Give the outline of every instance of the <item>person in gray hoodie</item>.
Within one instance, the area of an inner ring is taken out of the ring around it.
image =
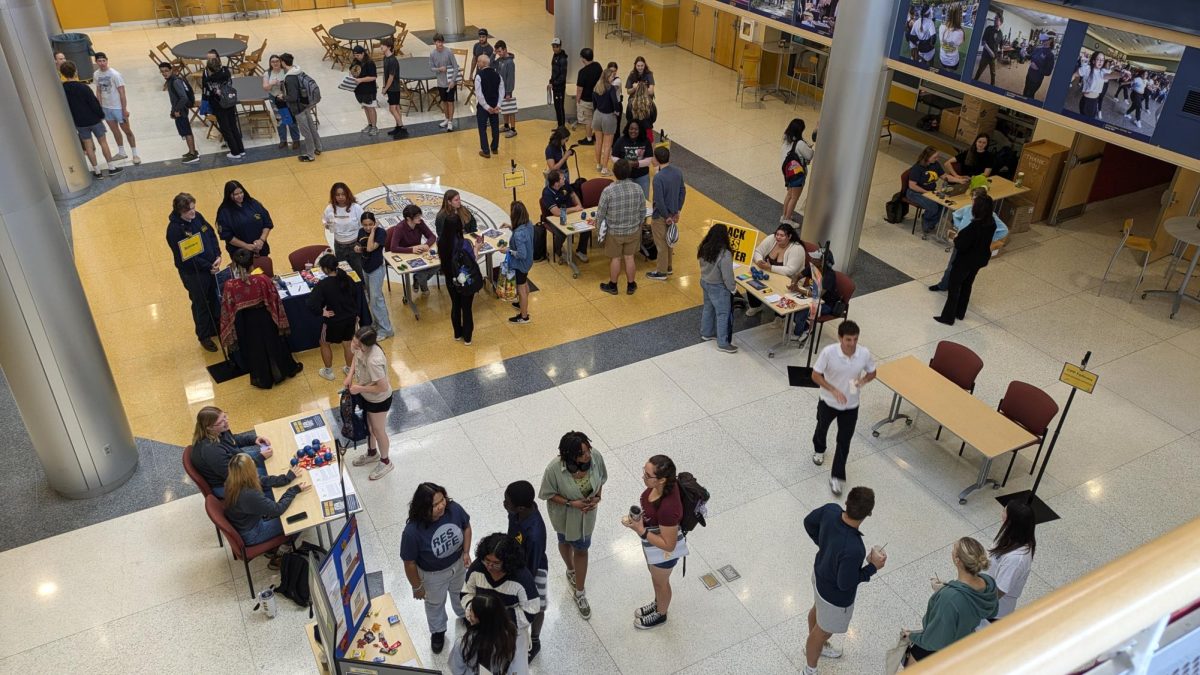
[[[505,136],[509,138],[516,136],[517,132],[515,128],[516,122],[517,104],[514,92],[515,82],[515,56],[507,50],[507,46],[504,40],[498,40],[495,44],[495,58],[493,64],[494,69],[499,73],[503,81],[505,95],[500,104],[502,119],[502,130]]]
[[[992,577],[981,573],[990,566],[985,548],[976,539],[965,537],[958,540],[952,548],[952,559],[957,571],[957,578],[945,583],[935,576],[931,581],[935,591],[928,603],[921,630],[907,634],[910,642],[905,663],[912,664],[938,651],[971,634],[983,620],[995,617],[999,607],[996,584]]]
[[[719,351],[736,354],[738,348],[731,343],[732,333],[732,295],[735,290],[732,255],[730,250],[728,230],[724,224],[716,223],[707,232],[698,249],[698,256],[701,273],[701,286],[703,294],[703,305],[700,334],[703,341],[717,339]]]

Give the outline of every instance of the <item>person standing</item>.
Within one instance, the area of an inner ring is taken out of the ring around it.
[[[1038,45],[1031,53],[1029,66],[1027,70],[1022,95],[1028,98],[1034,98],[1046,78],[1050,76],[1054,66],[1055,60],[1053,48],[1053,38],[1042,32],[1038,37]]]
[[[511,247],[500,247],[500,253],[507,253],[509,266],[515,273],[515,283],[519,301],[515,303],[518,309],[517,315],[509,319],[509,323],[520,324],[530,323],[528,274],[532,266],[534,253],[533,228],[527,209],[522,202],[516,201],[511,204],[510,215],[512,228]]]
[[[673,244],[667,236],[672,225],[678,228],[680,215],[686,199],[686,189],[681,171],[670,163],[670,149],[664,146],[653,150],[654,163],[658,168],[653,180],[653,207],[651,219],[651,230],[658,253],[656,270],[650,272],[645,275],[648,279],[664,281],[673,273]]]
[[[613,163],[622,158],[627,159],[632,165],[631,179],[642,189],[645,199],[650,199],[650,167],[653,162],[652,146],[639,122],[631,119],[626,126],[625,132],[612,144],[610,159]]]
[[[112,132],[117,146],[117,152],[112,158],[117,161],[126,159],[122,136],[122,130],[128,138],[133,165],[141,164],[135,139],[130,125],[125,82],[122,76],[117,70],[110,67],[108,59],[104,52],[98,52],[93,56],[98,69],[93,76],[97,96],[103,109],[105,121]]]
[[[644,464],[642,477],[645,488],[640,497],[641,517],[635,519],[628,515],[622,519],[623,524],[637,533],[642,541],[642,548],[652,580],[654,601],[634,611],[634,628],[649,629],[666,623],[672,596],[670,577],[672,570],[688,552],[685,535],[680,528],[684,511],[674,463],[667,455],[654,455]]]
[[[183,285],[188,292],[195,332],[202,348],[215,353],[218,349],[212,338],[218,334],[218,322],[220,318],[220,307],[215,276],[221,267],[221,256],[217,235],[214,229],[195,208],[196,200],[190,193],[180,193],[173,199],[172,211],[166,230],[166,240],[172,252],[174,263]]]
[[[565,92],[568,62],[568,56],[562,48],[562,42],[560,38],[556,37],[551,41],[552,53],[550,76],[547,86],[547,90],[551,95],[552,103],[555,111],[557,128],[565,127],[566,123],[565,108]]]
[[[360,216],[360,228],[357,233],[357,241],[354,251],[361,256],[373,324],[377,332],[378,339],[383,340],[392,337],[394,333],[383,292],[383,286],[386,279],[387,269],[384,263],[383,254],[387,236],[385,230],[377,226],[376,218],[372,212],[366,211]]]
[[[973,201],[971,205],[965,206],[955,211],[952,216],[953,227],[957,237],[972,223],[974,206]],[[939,282],[929,287],[930,291],[946,291],[949,287],[950,273],[957,255],[957,249],[952,248],[949,261]],[[1009,230],[997,214],[993,212],[993,220],[995,224],[995,229],[990,248],[994,247],[1008,236]],[[982,186],[971,191],[973,200],[987,195],[987,189]]]
[[[476,43],[472,46],[472,66],[468,78],[474,80],[474,76],[478,69],[479,59],[480,56],[487,56],[490,61],[494,60],[495,51],[491,44],[488,44],[489,34],[486,28],[480,28],[477,33],[478,39]]]
[[[567,569],[566,576],[573,593],[573,598],[582,618],[590,619],[591,611],[585,587],[589,563],[589,550],[596,523],[598,507],[607,478],[606,466],[602,455],[592,447],[591,441],[583,432],[571,431],[563,435],[558,446],[558,456],[551,460],[544,471],[538,497],[547,502],[547,511],[558,542],[558,549]]]
[[[516,136],[516,114],[518,109],[515,97],[515,56],[508,51],[505,41],[499,39],[495,46],[495,58],[494,67],[503,80],[504,94],[500,102],[500,112],[503,117],[503,123],[502,130],[507,138]]]
[[[576,86],[576,106],[577,114],[576,118],[577,124],[584,128],[586,136],[578,145],[592,145],[596,142],[593,130],[594,103],[593,96],[594,89],[602,76],[605,69],[598,63],[593,61],[594,53],[591,48],[583,48],[580,52],[580,57],[583,65],[578,72]]]
[[[979,58],[979,64],[973,77],[977,82],[986,67],[989,72],[991,86],[995,86],[996,78],[996,71],[995,62],[998,57],[1002,36],[1001,27],[1003,23],[1003,13],[998,10],[994,10],[993,22],[984,29]]]
[[[277,130],[280,139],[277,149],[286,149],[288,145],[287,139],[290,132],[292,140],[292,149],[299,149],[301,145],[299,128],[288,107],[284,97],[283,84],[288,73],[279,55],[270,55],[268,70],[263,75],[263,89],[268,95],[279,121]]]
[[[191,87],[184,78],[180,77],[177,68],[168,62],[159,62],[160,72],[164,79],[170,102],[170,116],[175,124],[177,132],[187,145],[188,151],[182,157],[182,164],[193,164],[199,162],[199,157],[189,119],[189,111],[195,104],[195,96]]]
[[[356,45],[352,50],[354,61],[350,71],[355,81],[354,95],[356,100],[364,112],[368,124],[360,131],[370,136],[374,136],[378,134],[377,121],[378,96],[377,75],[377,69],[373,59],[362,45]]]
[[[954,243],[954,259],[950,264],[947,299],[940,315],[933,318],[940,323],[953,326],[956,319],[965,319],[973,283],[980,269],[987,266],[991,256],[991,245],[997,228],[993,211],[993,199],[985,194],[975,198],[972,208],[972,218],[970,226],[956,233],[951,233]]]
[[[402,85],[399,75],[399,64],[394,52],[395,40],[391,37],[387,37],[380,41],[384,57],[383,63],[384,71],[384,83],[383,88],[388,100],[389,110],[395,121],[395,127],[387,133],[394,138],[399,138],[407,136],[408,132],[403,123],[401,104],[401,89]]]
[[[484,594],[475,597],[466,608],[466,628],[453,647],[447,664],[451,675],[478,675],[481,666],[494,674],[508,673],[507,668],[514,660],[516,650],[517,634],[516,626],[504,604],[496,595]]]
[[[596,153],[596,169],[602,177],[609,175],[608,164],[612,147],[618,128],[621,105],[619,98],[619,85],[615,84],[616,71],[612,67],[602,71],[601,77],[593,89],[594,112],[592,125],[593,131],[597,132]]]
[[[703,306],[700,331],[700,338],[705,341],[717,339],[720,352],[736,353],[738,348],[732,344],[732,296],[736,289],[727,227],[721,223],[715,223],[709,229],[698,248],[698,256],[701,273],[701,286],[703,294]]]
[[[286,52],[279,56],[283,64],[288,70],[283,86],[288,109],[298,125],[302,138],[302,147],[300,161],[311,162],[322,152],[322,143],[312,111],[316,101],[310,100],[308,92],[312,83],[311,77],[302,71],[300,67],[294,63],[294,56]]]
[[[502,78],[490,64],[490,57],[481,54],[477,61],[474,82],[477,104],[476,118],[480,141],[480,157],[489,158],[499,150],[499,123],[500,103],[505,95],[505,87]],[[489,147],[486,130],[490,124],[492,140]]]
[[[359,397],[359,406],[364,410],[369,433],[367,453],[356,458],[351,462],[355,466],[363,466],[376,461],[380,463],[370,472],[369,480],[377,480],[390,472],[394,467],[389,458],[390,443],[387,428],[387,416],[392,404],[393,391],[389,378],[389,370],[386,355],[378,345],[376,330],[370,326],[363,326],[357,330],[351,343],[351,348],[355,356],[350,371],[343,384],[351,395]]]
[[[800,225],[795,219],[794,213],[801,197],[806,180],[809,165],[814,155],[813,149],[803,138],[806,123],[800,118],[793,118],[785,131],[781,151],[781,168],[785,182],[786,193],[780,222],[789,224],[796,227]]]
[[[1147,76],[1145,70],[1138,70],[1134,76],[1131,83],[1130,96],[1130,105],[1124,115],[1124,119],[1131,119],[1132,114],[1136,128],[1142,128],[1142,112],[1146,102]]]
[[[1029,576],[1036,547],[1035,529],[1036,519],[1032,508],[1021,499],[1009,500],[1004,509],[1001,526],[994,540],[994,547],[988,551],[989,568],[996,585],[998,601],[996,616],[980,622],[979,629],[1012,613],[1015,609]]]
[[[1081,82],[1081,92],[1079,104],[1079,113],[1089,119],[1101,119],[1102,99],[1103,92],[1109,81],[1122,77],[1109,68],[1105,67],[1106,61],[1104,54],[1098,50],[1091,55],[1086,63],[1080,66],[1072,78]]]
[[[534,487],[526,480],[510,483],[505,490],[503,505],[508,514],[508,536],[520,544],[525,556],[525,566],[533,575],[538,595],[540,610],[530,621],[530,644],[528,660],[532,660],[540,650],[540,634],[548,604],[547,587],[548,576],[547,533],[544,521],[536,505]]]
[[[927,605],[927,609],[922,621],[922,631],[904,632],[910,642],[905,665],[911,665],[947,647],[975,631],[980,623],[996,616],[998,608],[996,583],[992,577],[981,573],[989,568],[989,559],[983,546],[972,537],[963,537],[954,544],[951,555],[957,574],[955,579],[943,584],[936,576],[931,581],[934,591]]]
[[[468,513],[456,502],[450,500],[445,488],[432,482],[423,482],[418,485],[409,504],[408,517],[402,534],[400,552],[405,574],[413,590],[413,598],[424,602],[426,616],[431,635],[431,648],[434,654],[440,654],[444,646],[447,621],[445,606],[448,598],[454,614],[461,619],[465,616],[461,595],[466,568],[471,562],[472,530]]]
[[[112,155],[105,136],[104,113],[100,103],[91,89],[78,80],[76,64],[68,60],[63,62],[59,69],[60,75],[65,79],[62,84],[74,124],[95,178],[103,178],[104,175],[97,160],[93,138],[98,142],[108,167],[108,175],[112,176],[122,172],[123,168],[115,166],[115,159]]]
[[[221,295],[220,339],[230,353],[237,353],[235,360],[249,375],[252,386],[268,390],[303,371],[303,364],[295,360],[286,338],[290,330],[289,321],[273,279],[262,274],[252,274],[254,255],[249,249],[239,249],[231,255],[233,276],[225,282]]]
[[[255,256],[270,256],[270,248],[268,238],[274,226],[269,212],[260,202],[249,195],[238,180],[227,181],[224,187],[224,198],[216,214],[216,223],[220,237],[226,244],[226,249],[231,255],[238,249],[247,249]]]
[[[460,75],[457,62],[453,52],[445,48],[445,40],[442,34],[438,33],[433,36],[434,48],[430,53],[430,68],[436,75],[440,103],[445,119],[438,124],[448,132],[453,130],[454,107],[456,98],[457,84]]]
[[[809,632],[806,643],[806,663],[803,675],[816,675],[819,657],[838,658],[843,654],[829,642],[833,634],[847,633],[852,618],[858,585],[869,581],[876,572],[884,567],[888,556],[881,548],[873,547],[868,555],[862,540],[861,523],[874,512],[875,496],[872,489],[856,485],[847,495],[845,510],[835,503],[829,503],[810,512],[803,521],[805,530],[818,549],[814,562],[812,578],[814,593],[814,603],[808,614]]]
[[[322,316],[322,327],[319,344],[323,365],[318,374],[324,379],[334,381],[332,344],[341,344],[345,363],[343,373],[348,375],[354,356],[350,344],[358,326],[359,304],[357,290],[349,276],[339,265],[335,256],[327,253],[320,257],[318,265],[326,277],[317,282],[308,299],[308,308]]]
[[[322,219],[325,227],[334,237],[334,253],[339,261],[346,261],[356,273],[361,281],[365,279],[361,255],[354,250],[357,245],[357,237],[364,211],[358,203],[354,194],[344,182],[333,183],[330,192],[330,202],[324,210]]]
[[[476,235],[471,243],[464,238],[462,222],[458,213],[445,217],[444,227],[440,237],[439,254],[441,269],[447,280],[447,287],[451,302],[451,322],[455,341],[461,341],[467,346],[471,346],[474,326],[472,305],[475,295],[483,286],[483,279],[477,262],[484,239]]]
[[[960,48],[964,41],[963,16],[961,5],[953,4],[948,11],[945,20],[938,29],[939,41],[938,60],[940,67],[953,71],[957,71],[960,61]]]
[[[483,538],[476,546],[475,559],[468,568],[462,591],[463,605],[470,606],[480,595],[491,595],[499,599],[506,608],[516,627],[517,633],[512,661],[503,672],[507,675],[528,675],[529,630],[531,621],[538,613],[540,604],[532,573],[525,568],[524,551],[515,540],[504,533],[496,532]]]
[[[207,58],[202,77],[202,96],[209,106],[210,113],[216,118],[218,128],[229,150],[226,156],[231,159],[241,159],[245,157],[245,151],[237,113],[237,104],[227,106],[223,101],[222,92],[226,87],[232,87],[232,74],[229,68],[222,64],[219,54],[214,50],[207,52]]]
[[[813,462],[818,466],[823,464],[829,427],[835,419],[838,425],[835,452],[829,485],[834,495],[841,495],[842,484],[846,479],[846,463],[858,416],[859,389],[876,377],[876,364],[868,349],[858,344],[860,329],[854,321],[846,320],[838,325],[839,341],[822,349],[813,368],[813,380],[820,388],[820,398],[817,409],[817,422],[813,438],[814,451]]]
[[[627,280],[626,293],[633,296],[637,288],[634,256],[640,245],[642,227],[645,220],[645,196],[640,187],[629,179],[632,172],[632,164],[624,159],[619,159],[614,166],[614,176],[617,180],[602,191],[594,220],[597,225],[604,224],[607,228],[603,235],[603,243],[610,258],[610,280],[600,284],[601,290],[614,296],[618,293],[617,282],[623,263]]]

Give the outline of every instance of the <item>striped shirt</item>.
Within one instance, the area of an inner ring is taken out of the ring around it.
[[[461,595],[462,602],[464,606],[480,593],[491,593],[499,598],[509,610],[519,630],[529,626],[531,621],[541,610],[539,597],[533,577],[529,571],[523,568],[508,573],[499,581],[494,580],[484,566],[483,559],[479,558],[473,561],[467,572]]]
[[[640,186],[629,180],[620,180],[605,188],[601,195],[595,220],[597,224],[607,221],[607,235],[622,236],[633,234],[640,231],[645,219],[645,195]]]

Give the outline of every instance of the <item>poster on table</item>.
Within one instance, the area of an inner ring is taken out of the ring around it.
[[[977,0],[902,0],[899,17],[893,41],[892,58],[927,69],[947,77],[960,79],[967,61],[981,3]]]
[[[964,81],[1038,106],[1046,102],[1055,70],[1060,64],[1060,57],[1069,22],[1066,18],[1049,13],[994,1],[981,8],[973,30],[981,37],[976,41],[974,57],[969,65],[971,72],[965,73]],[[1064,56],[1070,61],[1067,68],[1074,62],[1074,55],[1069,53]]]

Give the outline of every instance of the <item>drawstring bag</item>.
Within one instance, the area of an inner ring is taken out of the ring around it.
[[[506,253],[505,257],[499,269],[499,275],[494,286],[497,299],[510,301],[516,299],[517,295],[515,276],[515,272],[511,267],[511,253]]]

